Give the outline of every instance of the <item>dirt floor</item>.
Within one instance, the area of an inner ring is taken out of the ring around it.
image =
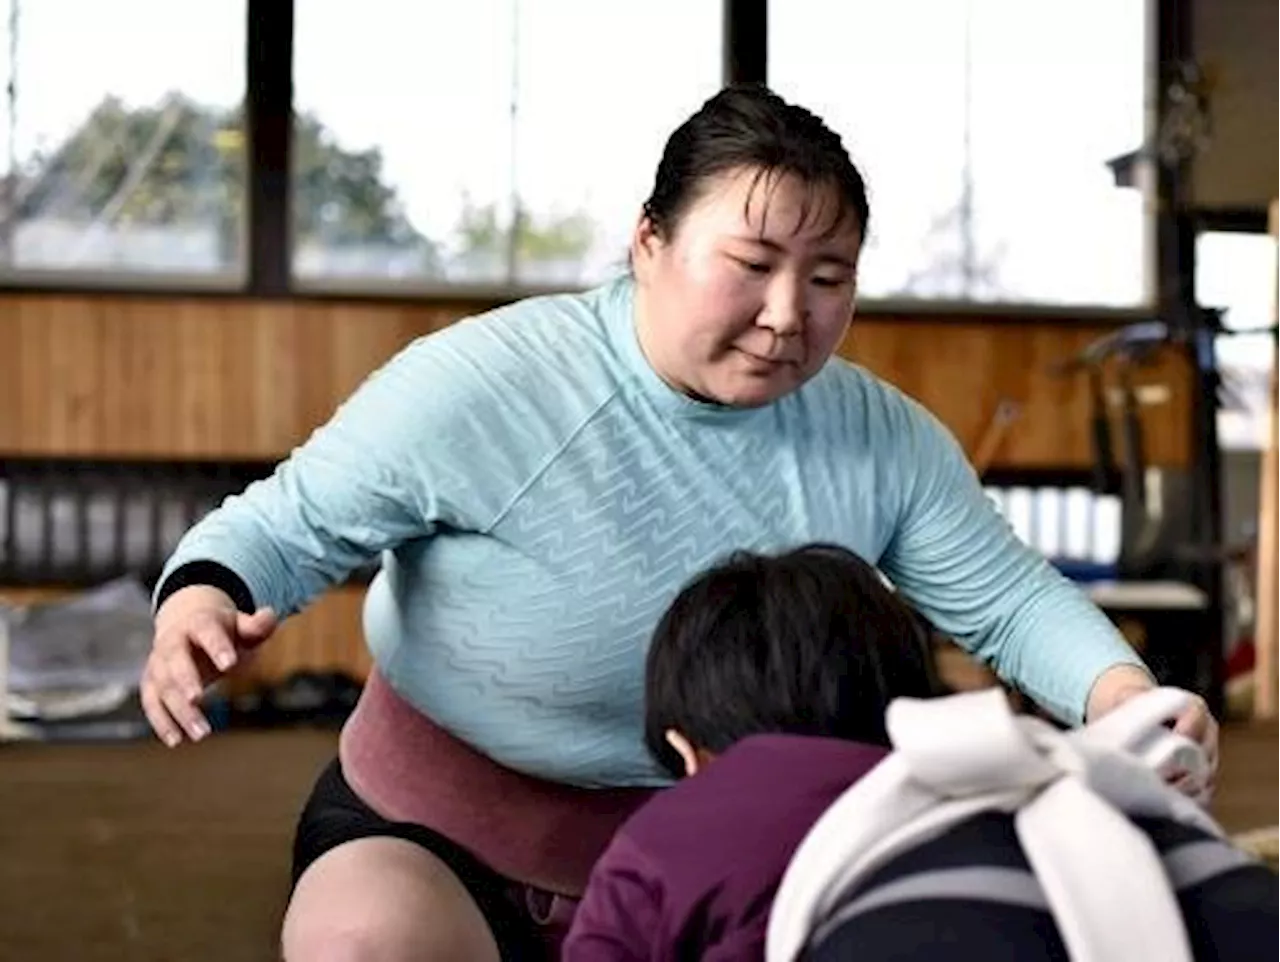
[[[204,744],[172,752],[150,743],[0,746],[0,962],[268,962],[277,958],[276,939],[288,883],[288,862],[293,822],[316,772],[331,757],[337,737],[331,732],[299,730],[267,733],[224,733]],[[1224,760],[1216,813],[1233,832],[1277,823],[1277,728],[1229,727],[1223,739]]]
[[[0,750],[0,958],[4,962],[262,962],[276,958],[277,931],[287,892],[292,827],[313,777],[334,752],[337,737],[330,732],[223,733],[205,743],[171,752],[154,743],[2,746]]]

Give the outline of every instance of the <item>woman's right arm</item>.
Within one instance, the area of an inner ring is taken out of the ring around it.
[[[486,525],[508,494],[505,472],[485,466],[485,450],[492,450],[493,393],[472,352],[457,353],[456,338],[425,338],[413,343],[366,380],[336,413],[266,479],[255,483],[200,520],[180,541],[156,585],[156,640],[142,680],[142,697],[153,728],[169,744],[184,735],[198,741],[209,729],[196,704],[205,686],[236,661],[240,652],[266,640],[280,619],[300,610],[311,599],[387,549],[430,534],[438,524],[473,530]]]
[[[310,438],[279,465],[270,477],[252,484],[197,522],[183,537],[165,567],[157,587],[157,602],[165,602],[176,581],[185,587],[194,568],[197,582],[214,583],[243,606],[270,607],[283,617],[301,610],[310,600],[388,548],[427,533],[450,510],[439,502],[430,478],[423,476],[422,451],[430,425],[437,427],[442,441],[429,441],[431,448],[443,447],[448,435],[447,414],[433,396],[448,388],[425,390],[416,373],[425,361],[425,345],[413,345],[365,381]],[[221,581],[214,572],[218,566],[232,573],[238,581]],[[438,457],[448,457],[447,450],[437,450]]]

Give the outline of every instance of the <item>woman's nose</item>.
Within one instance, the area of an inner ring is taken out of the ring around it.
[[[780,275],[770,287],[768,298],[762,317],[762,325],[770,329],[779,337],[794,336],[802,331],[807,318],[808,310],[802,285],[784,275]]]

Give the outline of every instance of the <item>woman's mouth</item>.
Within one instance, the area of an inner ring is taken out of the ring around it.
[[[785,365],[795,364],[797,362],[787,357],[770,357],[758,355],[740,348],[735,349],[750,362],[755,366],[765,368],[773,368]]]

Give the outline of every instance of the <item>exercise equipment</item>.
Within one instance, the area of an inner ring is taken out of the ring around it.
[[[1089,379],[1094,450],[1094,490],[1120,496],[1121,536],[1114,583],[1089,589],[1096,603],[1113,618],[1138,622],[1148,640],[1144,655],[1162,681],[1202,693],[1216,714],[1221,712],[1224,694],[1223,612],[1221,572],[1234,551],[1218,543],[1218,459],[1215,454],[1196,454],[1186,470],[1148,464],[1136,372],[1151,365],[1163,349],[1176,348],[1191,352],[1201,379],[1215,399],[1223,389],[1212,359],[1211,339],[1221,326],[1218,311],[1204,310],[1201,326],[1186,332],[1156,320],[1129,325],[1089,343],[1081,352],[1053,366],[1050,374],[1061,377],[1085,376]],[[1115,396],[1120,439],[1117,446],[1112,435],[1112,396]]]
[[[994,462],[1014,423],[1021,417],[1022,404],[1007,398],[1000,400],[979,439],[970,460],[979,478],[985,476]]]
[[[1149,322],[1129,326],[1097,340],[1053,370],[1059,377],[1084,373],[1090,386],[1094,489],[1099,493],[1118,493],[1121,504],[1121,541],[1116,574],[1120,580],[1148,580],[1195,581],[1189,565],[1197,555],[1194,478],[1189,472],[1149,466],[1135,370],[1152,364],[1161,348],[1172,342],[1173,336],[1165,323]],[[1119,459],[1116,455],[1112,429],[1112,397],[1116,397],[1120,426]],[[1107,389],[1106,372],[1109,367],[1115,374],[1114,392]]]

